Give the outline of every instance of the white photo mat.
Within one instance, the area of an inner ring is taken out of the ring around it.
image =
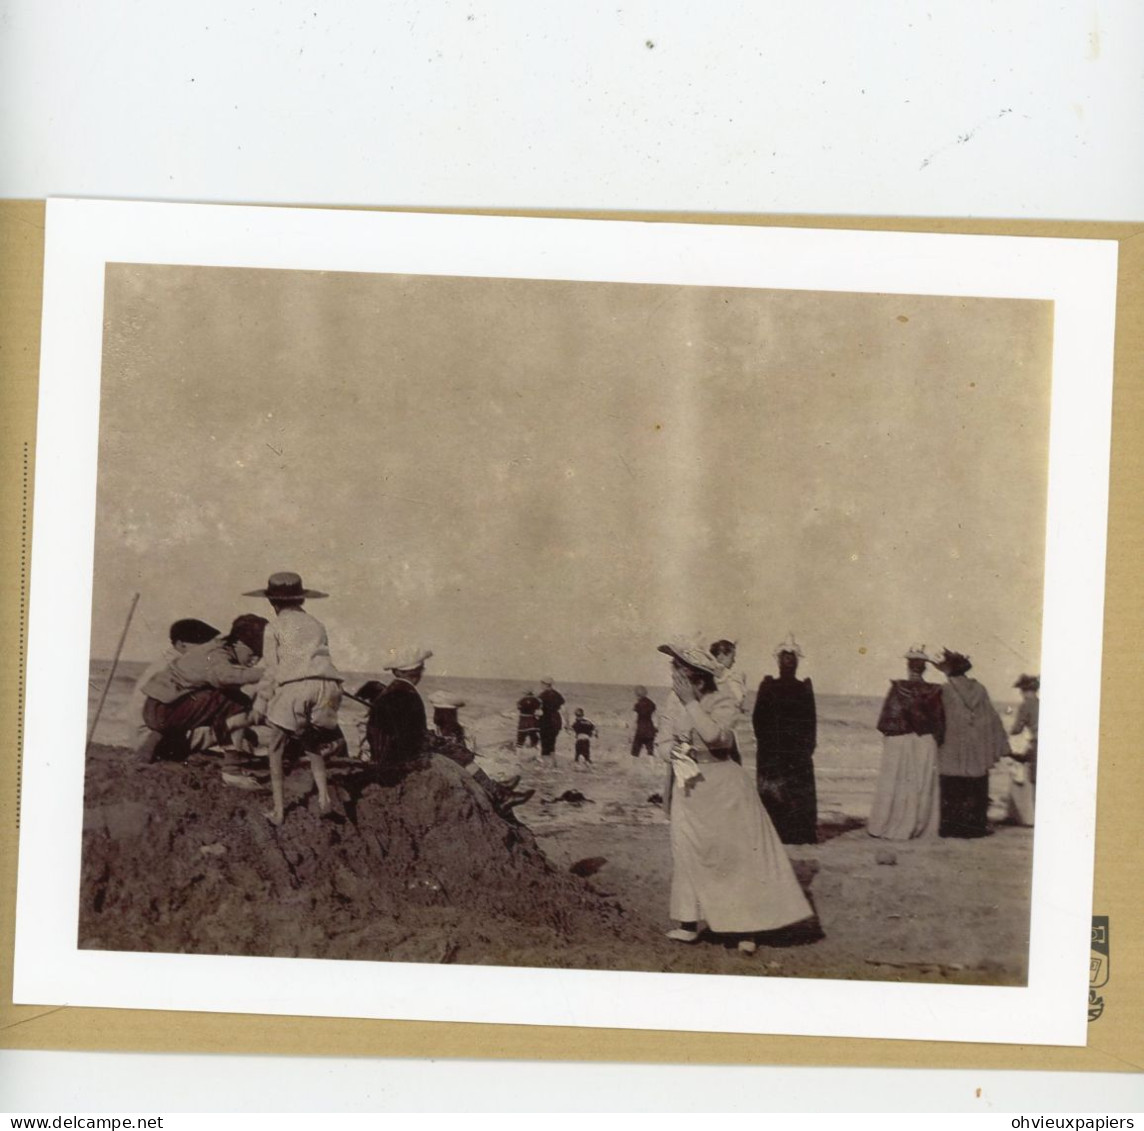
[[[16,1003],[273,1014],[1074,1045],[1084,1044],[1092,884],[1117,248],[1113,242],[1072,240],[58,200],[48,204],[14,986]],[[620,282],[1049,300],[1054,303],[1053,373],[1042,677],[1069,694],[1047,697],[1041,712],[1041,761],[1054,767],[1038,784],[1028,985],[1023,988],[286,959],[79,950],[77,938],[105,265],[112,262]]]

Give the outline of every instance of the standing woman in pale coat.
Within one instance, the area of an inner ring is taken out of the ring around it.
[[[682,943],[698,941],[701,921],[717,934],[737,936],[742,953],[755,953],[757,934],[812,919],[814,912],[803,893],[780,839],[760,802],[751,777],[731,758],[734,749],[733,724],[739,709],[733,694],[716,686],[720,663],[704,648],[684,642],[659,646],[672,660],[672,694],[661,718],[658,749],[671,763],[665,803],[670,814],[673,867],[669,915],[679,923],[667,936]]]
[[[991,834],[987,819],[989,800],[989,770],[1010,752],[1004,726],[984,686],[967,675],[972,666],[968,656],[944,648],[942,659],[934,664],[947,678],[942,694],[946,723],[944,740],[939,749],[941,804],[940,836],[952,838],[978,838]]]

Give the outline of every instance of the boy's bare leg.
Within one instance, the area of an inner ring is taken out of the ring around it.
[[[271,736],[268,750],[273,802],[273,809],[264,813],[268,820],[277,827],[284,823],[284,779],[283,764],[285,747],[289,736],[287,732],[276,726],[271,726]]]
[[[228,729],[230,742],[232,747],[244,753],[251,753],[251,744],[248,732],[251,725],[250,712],[243,712],[227,719],[226,725]]]
[[[226,722],[229,736],[229,747],[224,753],[224,769],[236,769],[242,763],[238,754],[249,754],[251,750],[251,745],[247,735],[247,731],[250,724],[250,717],[248,713],[243,713],[228,718]]]
[[[318,792],[320,813],[325,814],[331,811],[332,807],[328,789],[328,777],[326,765],[323,755],[316,753],[308,753],[308,758],[316,787]]]
[[[136,748],[136,762],[141,765],[148,765],[154,762],[158,748],[164,737],[161,732],[150,730]]]

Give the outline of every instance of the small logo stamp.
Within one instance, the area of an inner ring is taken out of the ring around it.
[[[1090,962],[1090,975],[1088,1009],[1088,1022],[1097,1021],[1103,1013],[1105,1004],[1103,996],[1098,995],[1097,990],[1108,984],[1110,972],[1110,945],[1109,916],[1092,916]]]

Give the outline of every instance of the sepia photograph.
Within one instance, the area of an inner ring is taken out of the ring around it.
[[[1005,293],[816,287],[621,279],[579,268],[560,277],[498,270],[402,270],[403,255],[380,255],[383,270],[108,259],[102,273],[93,479],[84,733],[68,764],[81,765],[82,832],[73,907],[76,951],[91,955],[293,959],[360,964],[725,976],[723,984],[774,984],[1029,988],[1036,848],[1063,835],[1036,805],[1056,341],[1053,300]]]
[[[1028,944],[1051,352],[1051,305],[1041,302],[111,264],[107,271],[92,629],[92,744],[88,752],[80,946],[112,949],[723,973],[1023,984]],[[117,663],[115,651],[134,592],[139,596]]]

